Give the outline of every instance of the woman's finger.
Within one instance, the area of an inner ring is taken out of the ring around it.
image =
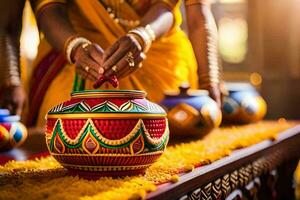
[[[76,64],[76,65],[80,65],[84,68],[88,67],[89,68],[97,74],[96,76],[98,77],[104,73],[104,71],[103,67],[96,62],[92,59],[91,59],[89,55],[86,55],[82,57]]]
[[[125,56],[125,60],[127,63],[126,62],[127,66],[126,68],[125,68],[116,75],[119,77],[124,77],[132,73],[141,67],[141,63],[146,57],[144,53],[143,52],[141,53],[136,53],[134,56],[134,66],[129,66],[129,64]]]
[[[127,59],[127,62],[122,61],[121,63],[117,65],[118,61],[119,62],[123,59],[129,58],[128,57],[130,52],[132,58],[134,62],[134,58],[136,54],[140,53],[140,51],[134,46],[132,46],[128,45],[127,48],[119,49],[119,50],[115,52],[115,54],[111,56],[112,57],[103,64],[103,67],[105,70],[104,76],[108,77],[114,74],[117,74],[117,71],[118,71],[125,66],[126,66],[129,64]],[[114,69],[116,69],[116,65],[117,66],[117,70]]]
[[[128,54],[122,59],[124,62],[126,66],[122,71],[119,71],[121,72],[117,74],[119,78],[120,77],[123,77],[134,72],[137,69],[138,65],[142,60],[141,61],[139,54],[141,53],[135,53],[133,56],[131,53],[131,56]]]
[[[124,47],[118,49],[118,50],[114,52],[114,54],[109,57],[104,63],[102,66],[104,69],[106,71],[113,67],[115,65],[124,57],[131,47],[129,46],[125,46],[127,47],[122,48]]]
[[[220,109],[221,105],[221,94],[219,89],[216,85],[215,87],[212,87],[208,89],[209,93],[209,96],[216,101],[217,104]]]
[[[112,45],[112,46],[105,50],[104,54],[103,55],[103,62],[104,62],[116,52],[119,47],[119,41],[117,41],[117,42]]]
[[[113,68],[112,70],[117,77],[123,77],[134,72],[139,66],[140,62],[144,59],[143,54],[144,53],[139,53],[131,54],[127,53],[114,67],[115,67],[115,71]],[[109,71],[108,71],[106,75],[109,76],[114,73]],[[132,64],[134,65],[131,65]]]
[[[97,78],[101,76],[99,73],[89,66],[91,66],[91,65],[83,63],[80,63],[76,64],[76,69],[79,69],[80,71],[84,71],[85,73],[90,74],[94,77]]]
[[[105,57],[103,66],[105,70],[108,70],[109,68],[114,66],[122,58],[130,51],[134,54],[141,51],[141,49],[135,39],[134,41],[131,36],[125,36],[118,40],[118,47],[109,57]],[[106,55],[106,52],[105,53]]]
[[[24,107],[24,103],[21,103],[17,104],[15,111],[16,115],[19,115],[19,117],[22,113],[22,111]]]
[[[120,59],[115,65],[107,70],[104,74],[105,77],[111,77],[113,75],[117,75],[115,76],[119,77],[118,74],[122,72],[124,69],[125,71],[128,64],[124,59]]]
[[[86,72],[87,71],[82,70],[78,70],[78,74],[83,78],[87,80],[89,80],[93,82],[94,82],[98,79],[91,74]]]
[[[117,75],[115,76],[120,77],[119,75],[124,73],[124,71],[128,71],[130,67],[131,68],[135,67],[133,66],[129,66],[128,59],[127,61],[128,53],[126,54],[120,59],[111,67],[105,71],[104,75],[105,77],[109,77],[113,75]]]
[[[94,82],[95,81],[98,79],[98,76],[95,76],[95,75],[80,67],[76,68],[76,73],[80,75],[82,78],[87,79],[88,79]]]
[[[142,53],[137,54],[135,58],[137,64],[140,64],[144,59],[145,61],[146,57],[145,53],[141,52]],[[139,67],[138,65],[137,67]]]
[[[104,52],[100,46],[94,43],[92,44],[87,47],[87,52],[88,50],[89,55],[95,62],[101,66],[103,63],[103,56]]]

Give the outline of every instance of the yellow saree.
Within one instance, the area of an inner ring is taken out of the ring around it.
[[[132,74],[120,80],[120,84],[118,89],[134,89],[147,91],[149,100],[159,102],[163,97],[164,91],[177,89],[182,82],[189,82],[192,87],[197,87],[197,67],[192,48],[186,36],[180,29],[181,18],[179,9],[179,5],[175,5],[174,11],[175,22],[171,31],[163,37],[153,43],[150,49],[147,53],[147,58],[143,62],[143,67]],[[73,86],[75,74],[75,67],[70,65],[66,64],[61,53],[49,54],[53,49],[43,38],[40,43],[37,59],[35,62],[34,70],[38,70],[46,59],[48,59],[47,77],[54,76],[52,79],[43,78],[44,83],[41,83],[29,92],[31,96],[29,108],[32,113],[29,117],[29,125],[44,126],[44,116],[50,108],[68,99]],[[120,37],[127,33],[128,30],[110,18],[108,13],[99,0],[75,0],[69,1],[67,5],[69,17],[75,29],[79,34],[88,39],[99,44],[104,50],[114,43]],[[138,15],[139,11],[136,7],[124,1],[119,9],[121,13],[129,19],[136,20],[142,17]],[[51,73],[51,68],[55,65],[63,65],[57,73]],[[99,89],[113,89],[107,83]],[[92,89],[92,83],[87,81],[86,85],[86,89]],[[151,1],[138,0],[137,2],[141,4],[146,3],[151,4]],[[33,80],[42,73],[33,73]],[[34,101],[39,98],[40,104]],[[42,88],[43,84],[48,86]],[[43,94],[39,95],[40,90]]]

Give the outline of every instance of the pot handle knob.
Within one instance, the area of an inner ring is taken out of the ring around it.
[[[189,91],[190,87],[189,83],[182,83],[179,87],[180,95],[187,95],[188,93],[188,89]]]

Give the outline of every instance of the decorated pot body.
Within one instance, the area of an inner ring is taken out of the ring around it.
[[[73,93],[71,99],[51,109],[47,115],[46,141],[50,152],[61,164],[72,172],[84,176],[96,175],[105,176],[115,176],[132,175],[143,173],[155,160],[159,158],[165,149],[169,138],[169,129],[165,111],[159,106],[145,99],[146,94],[141,91],[133,91],[117,90],[115,91],[85,91]]]
[[[19,122],[20,118],[19,116],[14,116],[10,115],[9,111],[5,109],[0,109],[0,151],[6,151],[18,146],[22,144],[26,139],[28,134],[27,135],[27,130],[23,124]]]
[[[160,103],[162,106],[168,110],[168,118],[170,126],[171,137],[187,137],[185,136],[201,137],[203,136],[214,128],[219,126],[221,122],[222,117],[221,112],[218,107],[215,101],[208,96],[208,92],[204,90],[191,90],[187,87],[182,86],[179,88],[181,92],[172,94],[170,93],[165,95],[165,99]]]
[[[226,83],[225,86],[228,91],[228,95],[223,97],[223,104],[222,109],[224,122],[242,123],[246,123],[255,122],[261,120],[265,116],[267,108],[266,103],[262,97],[258,93],[253,86],[247,83]]]

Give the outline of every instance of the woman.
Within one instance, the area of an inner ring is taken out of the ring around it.
[[[101,76],[115,85],[114,76],[120,80],[118,89],[135,89],[147,91],[149,99],[157,102],[162,99],[164,90],[174,90],[183,82],[189,82],[194,89],[198,85],[197,74],[197,66],[191,45],[183,32],[179,28],[181,21],[178,1],[166,0],[90,0],[86,1],[76,0],[72,1],[60,0],[32,0],[38,23],[45,36],[41,41],[38,56],[31,80],[28,125],[43,125],[45,115],[51,107],[69,98],[69,93],[74,89],[83,89],[78,79],[82,78],[86,79],[85,89],[91,89],[101,81]],[[106,83],[99,89],[106,89],[113,88],[110,84]],[[75,71],[79,76],[75,76]]]

